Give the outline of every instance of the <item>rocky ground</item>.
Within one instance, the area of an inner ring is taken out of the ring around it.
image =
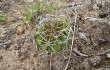
[[[110,61],[110,54],[109,56],[110,50],[110,1],[108,0],[70,0],[66,1],[67,0],[60,2],[65,4],[63,6],[59,11],[61,14],[62,12],[67,16],[71,18],[71,22],[75,23],[74,22],[74,17],[77,13],[76,25],[75,26],[76,28],[75,39],[72,54],[67,70],[110,70],[110,66],[109,62],[104,62],[106,61]],[[8,2],[4,2],[4,0],[0,0],[0,12],[6,13],[8,14],[8,18],[7,21],[3,22],[4,21],[0,21],[0,70],[49,70],[50,64],[48,53],[43,51],[38,47],[36,42],[35,41],[35,35],[36,29],[31,23],[31,21],[29,24],[20,22],[21,21],[21,17],[17,11],[15,10],[19,10],[13,5],[22,5],[20,4],[25,3],[23,0],[18,1],[18,0],[11,0],[15,3]],[[57,53],[53,53],[51,60],[52,61],[51,68],[52,66],[51,70],[64,70],[68,60],[70,51],[70,48],[66,48]],[[29,1],[27,0],[26,0],[27,2]],[[20,1],[22,1],[22,3],[21,3]],[[35,23],[34,26],[36,25]]]

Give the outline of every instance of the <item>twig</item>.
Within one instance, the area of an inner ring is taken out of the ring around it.
[[[105,19],[96,18],[92,17],[84,17],[85,20],[94,21],[106,22],[108,21]]]
[[[73,51],[80,56],[84,57],[88,57],[88,55],[82,53],[76,48],[74,48]]]
[[[110,49],[108,49],[104,52],[95,54],[90,54],[90,56],[100,56],[105,55],[109,53],[110,53]]]
[[[75,28],[76,24],[77,15],[76,12],[76,7],[75,10],[75,20],[74,27],[74,31],[70,25],[70,28],[73,35],[71,49],[70,47],[70,52],[68,61],[64,70],[67,70],[68,66],[70,62],[71,57],[73,48],[73,43],[75,39],[75,38],[76,26]],[[70,18],[70,20],[71,20],[71,19]]]
[[[52,70],[52,52],[50,52],[50,56],[49,65],[49,70]]]

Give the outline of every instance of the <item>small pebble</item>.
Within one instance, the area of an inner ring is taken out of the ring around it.
[[[110,58],[110,53],[109,54],[108,52],[107,57]]]
[[[23,26],[18,26],[16,29],[18,34],[20,34],[24,33],[25,30]]]

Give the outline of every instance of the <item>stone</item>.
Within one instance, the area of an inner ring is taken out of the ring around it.
[[[17,27],[16,30],[18,34],[20,34],[24,33],[25,30],[23,26],[21,26],[21,25]]]
[[[107,57],[110,58],[110,53],[109,54],[108,52]]]

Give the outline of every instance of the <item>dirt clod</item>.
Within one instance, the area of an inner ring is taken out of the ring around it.
[[[91,58],[90,57],[89,62],[91,65],[96,67],[101,65],[101,62],[102,60],[100,56],[95,56]]]
[[[7,23],[11,23],[17,20],[13,17],[12,16],[8,16],[6,21]]]

